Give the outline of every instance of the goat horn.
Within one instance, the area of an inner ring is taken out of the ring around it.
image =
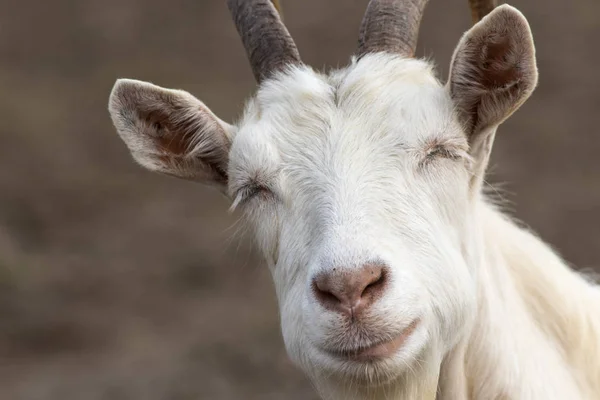
[[[424,9],[429,0],[371,0],[368,6],[361,25],[359,39],[359,47],[357,53],[359,58],[368,53],[379,52],[387,52],[400,54],[409,57],[413,57],[415,52],[420,24]]]
[[[273,73],[284,69],[289,65],[296,65],[302,63],[295,43],[283,23],[276,7],[279,5],[277,0],[227,0],[228,6],[247,53],[255,78],[259,84]]]
[[[271,0],[271,1],[276,9],[280,15],[281,18],[282,13],[282,9],[279,0]]]
[[[497,0],[469,0],[469,5],[471,10],[472,18],[474,24],[478,22],[490,12],[497,6]]]

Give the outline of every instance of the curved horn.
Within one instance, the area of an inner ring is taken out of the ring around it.
[[[228,6],[247,53],[254,75],[258,83],[269,77],[272,73],[284,69],[287,65],[300,63],[300,56],[292,38],[282,22],[274,3],[270,0],[227,0]]]
[[[397,53],[409,57],[413,57],[415,52],[419,28],[424,9],[429,0],[371,0],[368,6],[361,25],[359,40],[358,57],[375,52],[386,52]]]
[[[469,5],[471,10],[472,18],[474,24],[481,20],[485,16],[494,9],[497,5],[497,0],[469,0]]]

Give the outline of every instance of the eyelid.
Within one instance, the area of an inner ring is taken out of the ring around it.
[[[230,211],[233,211],[237,208],[244,205],[250,200],[256,196],[264,192],[273,193],[271,189],[270,189],[265,185],[254,182],[250,182],[239,187],[234,193],[234,200],[230,208]]]
[[[456,145],[453,143],[436,143],[432,144],[425,150],[424,155],[421,155],[419,165],[421,166],[425,166],[436,159],[441,158],[452,160],[458,160],[462,159],[468,161],[471,159],[466,148],[462,145]]]
[[[426,154],[426,157],[431,157],[440,156],[453,159],[461,157],[457,149],[452,147],[439,144],[441,145],[436,145],[429,149]]]

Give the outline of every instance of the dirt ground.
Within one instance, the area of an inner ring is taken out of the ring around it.
[[[215,192],[195,184],[151,174],[136,166],[112,127],[106,109],[109,92],[117,77],[139,78],[167,87],[183,88],[198,96],[225,120],[234,120],[255,86],[243,50],[223,0],[83,0],[27,1],[2,3],[0,21],[0,400],[59,400],[316,399],[310,385],[288,361],[281,341],[274,293],[267,270],[245,236],[235,235],[237,215],[227,215],[227,202]],[[525,221],[578,268],[600,267],[600,70],[600,3],[596,0],[514,0],[531,22],[537,45],[541,84],[529,102],[498,131],[489,181],[501,185],[517,217]],[[346,64],[356,45],[358,26],[368,0],[283,0],[287,23],[306,62],[318,68]],[[434,58],[444,78],[453,48],[471,21],[465,0],[432,0],[423,22],[419,54]]]

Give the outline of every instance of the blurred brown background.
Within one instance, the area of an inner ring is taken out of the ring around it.
[[[164,86],[186,89],[202,99],[223,119],[234,120],[255,84],[224,0],[71,0],[4,2],[0,3],[0,284],[0,400],[58,400],[315,399],[309,384],[288,362],[281,340],[274,293],[267,270],[245,236],[236,235],[236,216],[226,214],[228,203],[216,193],[199,185],[147,173],[135,165],[112,127],[106,108],[109,92],[117,77],[139,78]],[[600,267],[600,73],[600,3],[596,0],[514,0],[531,22],[538,51],[541,84],[529,102],[501,128],[496,141],[490,182],[505,183],[502,187],[516,215],[536,230],[578,268]],[[286,20],[306,62],[316,67],[345,65],[355,48],[358,28],[367,0],[284,0]],[[420,38],[420,54],[434,58],[445,80],[452,49],[471,23],[466,0],[432,0],[425,15]]]

